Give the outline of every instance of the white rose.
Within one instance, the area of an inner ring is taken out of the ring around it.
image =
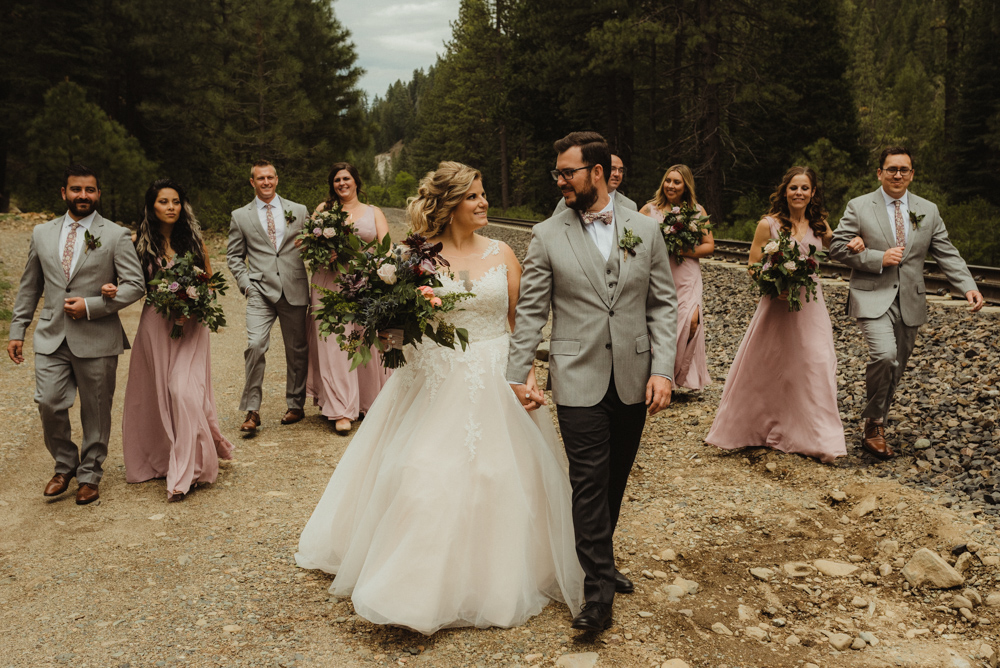
[[[779,245],[777,241],[771,240],[764,246],[763,251],[764,253],[769,255],[773,254],[778,251]]]
[[[327,227],[323,229],[323,236],[327,238],[332,238],[336,236],[337,232],[336,228],[332,227]]]
[[[198,294],[197,288],[193,286],[189,286],[186,290],[187,296],[191,299],[197,299],[199,295]]]
[[[788,261],[783,264],[784,268],[790,272],[795,270],[796,269],[796,265],[794,261]]]
[[[689,230],[693,232],[698,232],[699,228],[697,223],[692,221],[689,225]]]
[[[379,267],[376,273],[386,284],[391,285],[395,284],[397,281],[395,264],[384,264]]]

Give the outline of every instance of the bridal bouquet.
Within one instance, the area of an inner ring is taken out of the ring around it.
[[[344,273],[350,263],[358,254],[364,243],[355,233],[354,227],[348,220],[348,215],[337,201],[330,209],[314,214],[305,224],[302,231],[298,236],[300,256],[312,274],[321,269],[327,269]]]
[[[473,296],[468,292],[442,294],[435,291],[442,286],[438,273],[450,265],[439,255],[442,244],[428,244],[423,236],[413,234],[393,249],[388,234],[381,242],[373,241],[362,249],[342,274],[339,292],[320,288],[324,294],[314,311],[321,338],[336,333],[341,348],[352,355],[352,370],[370,361],[372,345],[380,351],[385,368],[398,368],[407,363],[401,347],[390,346],[378,337],[379,332],[394,329],[402,331],[402,345],[421,342],[425,336],[439,345],[454,348],[457,341],[465,349],[468,344],[468,332],[452,325],[441,316],[455,309],[460,301]],[[344,334],[348,323],[356,326],[350,333]]]
[[[775,298],[787,293],[789,311],[801,311],[800,288],[805,287],[806,302],[816,297],[816,282],[814,276],[819,260],[825,259],[825,254],[810,244],[808,255],[804,256],[800,253],[798,245],[792,240],[788,232],[782,231],[777,239],[771,239],[763,248],[763,255],[760,261],[750,265],[750,272],[762,296]]]
[[[668,253],[676,257],[678,262],[682,262],[684,258],[681,253],[691,251],[702,242],[703,231],[712,228],[708,222],[709,216],[700,214],[699,210],[685,203],[682,207],[674,206],[669,212],[665,213],[660,227],[667,247]]]
[[[227,287],[224,276],[218,272],[210,274],[197,265],[193,253],[189,252],[180,257],[169,261],[161,258],[158,272],[149,283],[150,288],[145,301],[164,317],[175,321],[169,337],[176,339],[183,335],[183,325],[176,322],[179,318],[185,317],[196,320],[214,332],[226,324],[224,313],[217,300],[219,295],[224,295]]]

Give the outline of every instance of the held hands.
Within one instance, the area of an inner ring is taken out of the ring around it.
[[[511,384],[510,386],[515,395],[524,408],[529,412],[534,410],[547,403],[543,393],[539,390],[533,368],[525,384]]]
[[[857,254],[865,250],[865,245],[863,240],[859,235],[850,240],[846,245],[846,248],[853,254]]]
[[[984,304],[984,298],[980,292],[976,290],[971,290],[966,293],[966,298],[970,305],[969,311],[974,313],[980,310]]]
[[[898,266],[902,259],[904,251],[904,247],[898,246],[889,249],[884,252],[882,259],[882,267]]]
[[[85,300],[81,297],[73,297],[64,299],[64,311],[70,318],[75,320],[85,318],[87,314]]]
[[[385,329],[378,333],[378,338],[387,349],[394,349],[401,350],[403,346],[403,338],[404,340],[403,329]]]
[[[7,351],[10,358],[14,363],[19,365],[24,361],[23,352],[23,340],[13,340],[13,339],[8,342]]]
[[[654,375],[649,378],[646,389],[646,403],[649,415],[654,415],[670,404],[672,389],[672,384],[670,380],[664,377]]]
[[[114,299],[117,295],[118,287],[113,284],[109,283],[101,286],[101,294],[102,296],[110,299]]]

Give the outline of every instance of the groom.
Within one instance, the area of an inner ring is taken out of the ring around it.
[[[885,425],[894,394],[913,348],[919,326],[928,321],[923,270],[925,257],[930,253],[951,284],[965,295],[974,313],[983,306],[984,301],[964,261],[950,241],[943,221],[936,205],[907,191],[914,176],[912,157],[905,147],[889,147],[882,151],[877,176],[881,183],[880,189],[849,202],[831,243],[830,257],[852,268],[848,298],[848,314],[856,318],[867,344],[869,357],[866,374],[867,402],[862,412],[865,421],[862,440],[862,449],[881,459],[888,459],[895,454],[886,442]]]
[[[599,631],[611,627],[614,594],[632,592],[633,584],[615,568],[612,539],[628,477],[638,448],[647,413],[655,414],[670,403],[676,332],[676,295],[663,238],[655,221],[615,202],[609,197],[607,181],[613,161],[604,137],[594,132],[573,132],[555,143],[556,169],[551,172],[569,208],[535,226],[525,262],[506,376],[521,403],[530,409],[545,401],[530,372],[551,307],[553,322],[549,361],[553,396],[569,462],[577,552],[585,577],[585,606],[573,621],[573,628]]]
[[[8,354],[15,365],[23,363],[23,342],[41,296],[45,300],[33,338],[36,384],[35,400],[39,407],[45,444],[55,461],[55,474],[43,491],[45,497],[64,494],[74,476],[79,482],[75,503],[82,505],[97,501],[108,447],[118,357],[129,345],[117,312],[143,296],[145,285],[138,258],[131,241],[129,230],[104,219],[96,212],[101,192],[96,174],[80,164],[66,168],[61,195],[68,205],[66,214],[34,228],[11,319]],[[83,438],[79,450],[73,441],[69,412],[79,389]],[[108,283],[118,284],[117,295],[112,299],[101,296],[101,286]]]
[[[275,319],[280,321],[286,360],[286,411],[280,424],[292,424],[304,419],[308,357],[307,340],[309,285],[304,264],[295,240],[309,214],[303,205],[279,197],[276,192],[278,178],[275,167],[269,161],[261,160],[252,165],[250,183],[255,193],[255,199],[247,205],[233,211],[227,249],[227,263],[246,302],[247,347],[245,351],[245,385],[239,409],[247,412],[240,430],[254,435],[259,426],[266,353]]]

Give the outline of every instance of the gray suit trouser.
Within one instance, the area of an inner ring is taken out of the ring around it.
[[[39,407],[46,447],[55,460],[55,472],[75,476],[80,483],[99,484],[103,474],[102,466],[107,456],[111,424],[111,412],[116,382],[118,355],[89,358],[76,357],[72,353],[65,340],[52,355],[35,354],[36,389],[35,400]],[[83,440],[79,450],[73,441],[69,412],[75,400],[78,389],[80,397]]]
[[[303,409],[305,404],[308,363],[307,325],[308,317],[308,306],[297,306],[289,304],[283,295],[275,304],[265,299],[255,287],[250,287],[247,296],[246,313],[247,347],[245,351],[245,385],[240,404],[240,411],[260,411],[262,396],[262,387],[265,371],[265,354],[269,347],[271,330],[275,321],[279,320],[285,349],[286,367],[286,401],[288,409]]]
[[[862,417],[873,419],[887,419],[891,403],[897,386],[905,370],[909,358],[912,352],[919,326],[907,326],[902,320],[898,296],[888,310],[879,318],[858,318],[858,323],[867,344],[869,356],[866,374],[867,402],[862,412]]]

